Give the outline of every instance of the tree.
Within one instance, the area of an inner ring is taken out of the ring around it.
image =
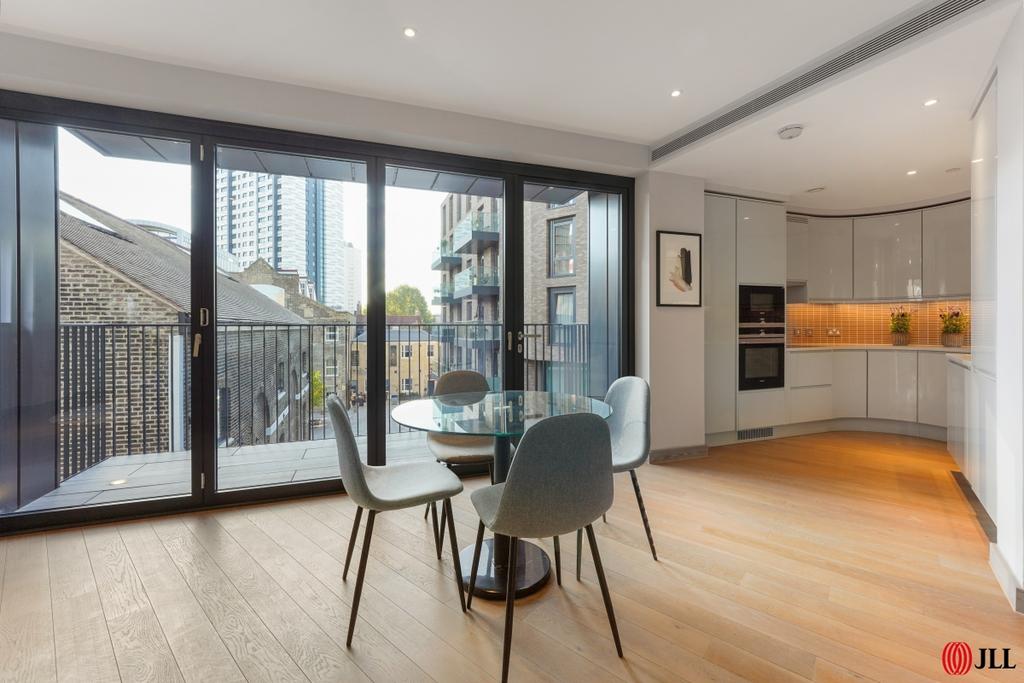
[[[425,298],[418,288],[408,285],[401,285],[386,294],[386,311],[387,315],[418,316],[422,323],[428,324],[433,322],[433,316],[429,309]]]
[[[311,378],[311,402],[313,407],[324,407],[324,384],[322,374],[320,370],[313,370]]]

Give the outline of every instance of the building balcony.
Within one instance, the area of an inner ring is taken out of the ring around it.
[[[432,302],[435,305],[441,305],[450,303],[454,300],[453,293],[453,288],[451,283],[444,283],[441,285],[434,288]]]
[[[467,215],[456,225],[453,235],[452,249],[455,254],[478,254],[487,246],[497,245],[500,241],[502,225],[502,215],[486,212],[480,212]]]
[[[486,296],[496,296],[500,294],[500,275],[497,269],[485,267],[471,266],[458,273],[453,280],[454,298],[458,299],[473,295]]]
[[[451,244],[443,240],[433,253],[431,265],[432,270],[439,271],[446,271],[452,267],[460,265],[462,261],[461,256],[453,252]]]

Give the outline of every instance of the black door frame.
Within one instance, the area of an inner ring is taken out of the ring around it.
[[[187,140],[192,148],[192,202],[194,254],[206,249],[207,258],[192,258],[192,321],[200,320],[200,308],[206,308],[213,328],[202,337],[205,352],[216,346],[214,196],[215,143],[367,162],[368,379],[375,377],[382,388],[385,376],[384,203],[385,165],[419,166],[500,177],[506,181],[506,244],[522,244],[522,183],[527,181],[619,193],[622,197],[623,290],[620,304],[624,322],[620,348],[622,374],[632,374],[634,366],[634,250],[633,178],[629,177],[448,153],[107,105],[0,89],[0,118]],[[202,352],[193,362],[193,490],[190,496],[0,516],[0,534],[145,516],[189,510],[343,491],[339,479],[230,491],[214,495],[211,476],[203,482],[204,467],[208,472],[216,456],[216,355]],[[506,287],[505,300],[506,321],[522,326],[522,250],[504,247],[504,273],[517,283]],[[387,414],[386,402],[368,401],[368,448],[370,464],[383,464]],[[506,385],[521,386],[522,368],[503,343]]]

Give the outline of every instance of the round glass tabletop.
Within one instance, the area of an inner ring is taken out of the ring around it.
[[[414,429],[438,433],[506,437],[519,437],[536,422],[547,417],[578,413],[593,413],[605,419],[612,414],[612,408],[602,401],[581,395],[536,391],[498,391],[441,395],[402,403],[392,409],[391,416],[397,423]]]

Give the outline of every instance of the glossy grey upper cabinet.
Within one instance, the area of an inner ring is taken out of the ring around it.
[[[851,257],[853,248],[853,220],[848,218],[811,218],[808,225],[807,288],[808,301],[847,301],[853,298],[853,262]]]
[[[787,216],[787,282],[800,283],[806,283],[808,279],[808,218],[801,216]]]
[[[969,296],[971,289],[970,255],[971,251],[971,218],[969,200],[924,210],[922,222],[922,259],[923,293],[924,297]]]
[[[757,201],[737,200],[736,232],[737,236],[737,277],[740,284],[752,284],[785,285],[787,277],[787,238],[785,209],[781,204]]]
[[[917,298],[922,296],[922,220],[920,211],[854,219],[853,295],[855,299],[868,300]]]

